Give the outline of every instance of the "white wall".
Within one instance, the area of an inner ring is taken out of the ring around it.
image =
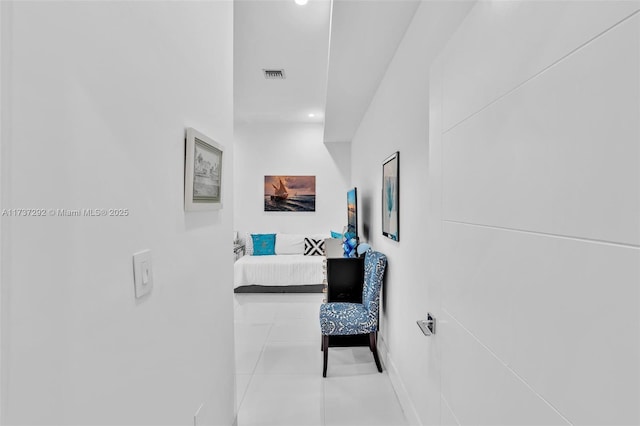
[[[6,138],[8,126],[4,124],[7,119],[8,105],[4,82],[8,67],[8,61],[4,61],[4,53],[7,46],[5,33],[7,28],[9,28],[9,14],[7,10],[9,3],[0,3],[0,208],[3,204],[2,196],[5,192],[6,185],[6,179],[4,179],[4,161],[5,154],[4,143],[2,143]],[[3,268],[5,247],[5,226],[4,222],[0,217],[0,421],[2,421],[5,403],[6,388],[5,371],[6,373],[5,362],[6,358],[3,354],[6,318],[6,314],[7,310],[5,305],[6,297],[3,296],[3,284],[5,275],[5,268]],[[5,31],[1,30],[3,27]]]
[[[432,255],[428,252],[438,230],[432,187],[431,171],[427,166],[430,153],[428,142],[429,120],[429,95],[427,78],[432,60],[469,10],[471,2],[422,2],[418,9],[352,142],[352,184],[358,186],[361,199],[360,210],[360,226],[363,238],[388,257],[387,277],[383,291],[383,315],[380,334],[383,342],[382,349],[388,352],[386,364],[410,421],[438,424],[440,420],[439,371],[436,364],[438,352],[432,341],[425,338],[414,321],[423,319],[432,302],[438,296],[431,284],[434,279]],[[400,151],[400,242],[395,242],[381,235],[381,203],[382,161],[395,151]]]
[[[422,3],[354,139],[352,155],[352,182],[370,197],[369,241],[389,256],[389,273],[385,288],[382,336],[388,352],[388,367],[413,424],[635,424],[639,423],[639,300],[640,178],[639,125],[639,15],[624,20],[640,7],[637,2],[518,2],[477,2],[434,65],[429,82],[428,2]],[[380,235],[380,162],[395,149],[401,151],[401,239],[397,244]],[[414,322],[430,310],[439,320],[438,335],[430,338],[421,337]]]
[[[338,143],[323,144],[323,124],[303,123],[256,123],[236,125],[235,166],[234,164],[235,182],[234,194],[235,206],[234,227],[242,233],[248,232],[318,233],[329,234],[330,230],[341,231],[347,222],[347,208],[346,193],[349,188],[350,170],[350,150],[348,144]],[[264,175],[316,175],[316,212],[264,212]]]
[[[640,86],[640,16],[627,17],[640,8],[639,2],[557,2],[479,2],[449,43],[433,73],[439,74],[431,89],[434,96],[441,96],[441,133],[430,141],[442,146],[443,283],[442,304],[442,394],[460,424],[639,424],[640,333],[639,312],[640,260]]]
[[[232,300],[232,232],[233,192],[226,191],[223,211],[188,213],[183,212],[184,130],[191,125],[225,145],[224,187],[232,188],[233,139],[232,68],[233,6],[231,2],[16,2],[2,9],[10,24],[2,27],[2,61],[8,72],[2,74],[3,113],[2,122],[2,208],[128,208],[129,217],[3,217],[2,287],[3,309],[3,424],[191,424],[197,407],[204,402],[199,424],[230,424],[234,418]],[[152,250],[155,285],[148,299],[134,299],[132,253],[147,248]]]

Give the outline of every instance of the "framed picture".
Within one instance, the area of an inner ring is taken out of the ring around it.
[[[264,211],[303,212],[315,212],[316,190],[316,176],[264,176]]]
[[[383,235],[395,241],[399,241],[399,183],[399,152],[396,152],[383,162],[382,206],[382,231]]]
[[[185,173],[185,211],[213,210],[222,208],[222,169],[223,147],[212,139],[192,128],[188,128],[186,138]]]

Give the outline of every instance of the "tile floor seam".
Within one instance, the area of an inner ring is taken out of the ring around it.
[[[245,387],[243,394],[242,392],[242,397],[238,403],[237,413],[238,412],[239,413],[242,407],[242,404],[246,395],[247,391],[249,388],[253,379],[253,374],[248,374],[249,378],[249,380],[246,386]],[[236,387],[237,385],[237,379],[236,381]],[[236,375],[237,377],[237,372]]]
[[[253,372],[246,374],[250,376],[247,385],[246,384],[242,397],[240,402],[239,400],[237,412],[239,413],[241,409],[244,399],[254,377],[255,371],[262,356],[266,345],[267,339],[265,339],[260,350],[260,353],[256,362],[253,367],[252,371]],[[273,326],[272,322],[269,326],[269,330],[267,336],[269,335]],[[249,324],[254,325],[259,324],[261,325],[265,323],[256,323],[252,322],[243,324]],[[238,374],[236,371],[236,377]],[[234,321],[235,324],[235,318]]]
[[[248,390],[254,377],[256,368],[257,368],[259,362],[262,357],[264,350],[265,345],[266,347],[266,338],[260,350],[260,353],[253,367],[252,372],[248,374],[249,376],[249,380],[244,390],[241,401],[239,402],[238,407],[237,414],[239,414],[241,410],[242,406]],[[253,325],[259,324],[261,325],[266,323],[245,322],[244,324],[248,324]],[[273,327],[273,323],[269,323],[269,331],[267,332],[267,336],[269,335],[271,330]],[[238,374],[236,371],[236,375]]]
[[[252,380],[256,370],[261,358],[263,357],[264,351],[265,348],[267,343],[267,339],[265,339],[260,349],[260,353],[254,366],[251,373],[251,380]],[[267,336],[268,336],[274,324],[270,324],[269,328],[269,332],[267,332]]]

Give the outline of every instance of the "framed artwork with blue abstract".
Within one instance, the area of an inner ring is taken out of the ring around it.
[[[383,235],[395,241],[399,241],[399,152],[396,152],[387,158],[383,163],[382,205],[382,231]]]

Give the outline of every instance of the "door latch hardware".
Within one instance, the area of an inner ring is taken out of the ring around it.
[[[436,321],[435,317],[433,317],[431,313],[427,313],[427,320],[417,320],[417,324],[425,336],[430,336],[436,333]]]

